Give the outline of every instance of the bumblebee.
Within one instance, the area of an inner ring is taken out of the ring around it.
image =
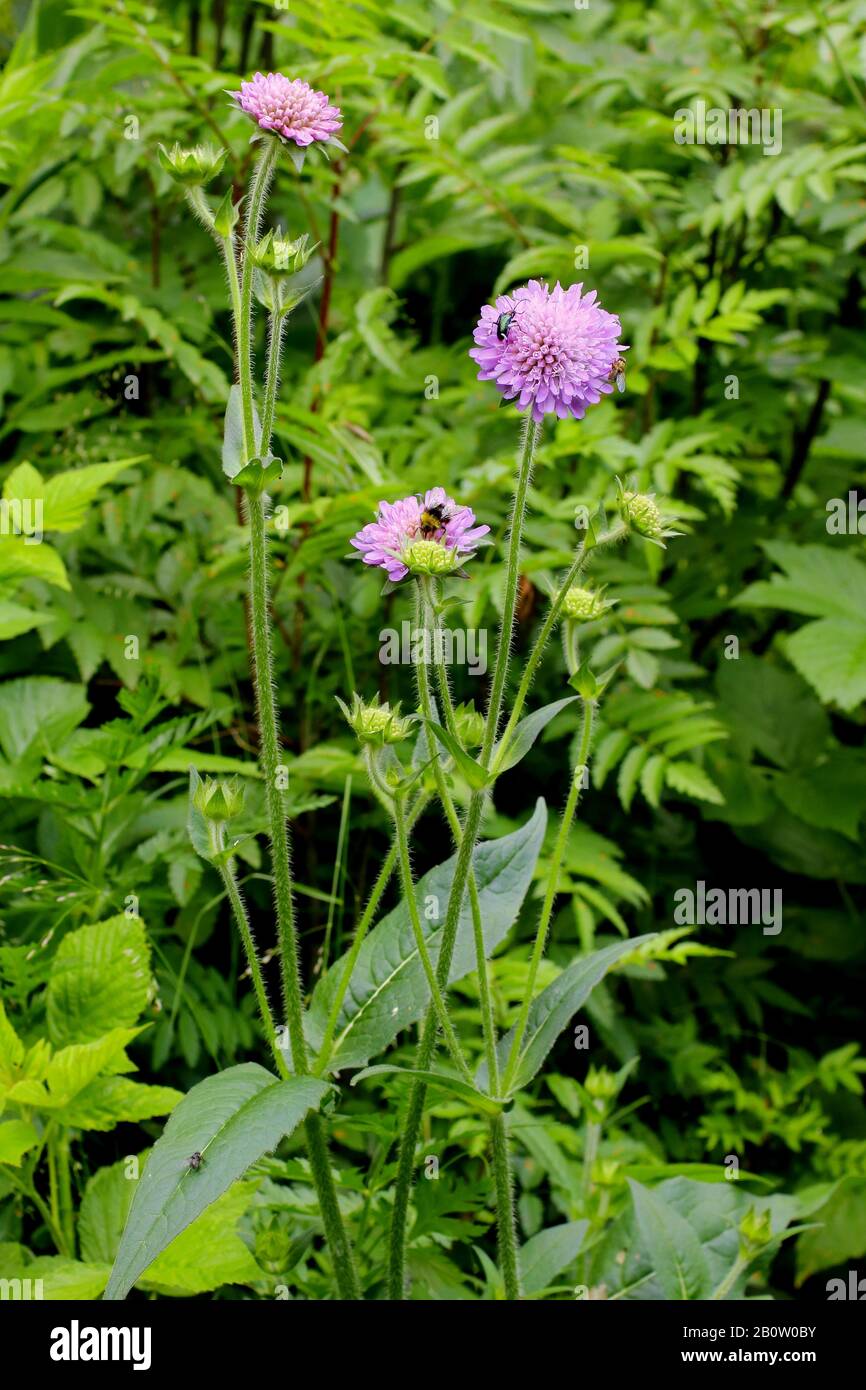
[[[444,504],[438,503],[422,509],[420,521],[420,533],[423,539],[433,539],[438,532],[444,529],[450,519],[450,513]]]
[[[612,364],[609,373],[609,379],[614,379],[618,390],[621,393],[625,391],[626,380],[625,376],[626,364],[624,358],[616,358]]]

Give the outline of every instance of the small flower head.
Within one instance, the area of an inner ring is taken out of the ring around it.
[[[407,497],[394,503],[380,502],[376,520],[361,529],[350,542],[360,553],[364,563],[382,568],[393,583],[403,579],[408,573],[442,575],[459,571],[464,561],[472,557],[481,539],[489,530],[488,525],[476,526],[474,512],[467,506],[460,507],[439,486],[420,496]]]
[[[161,144],[158,148],[158,157],[160,165],[174,180],[188,187],[204,185],[220,173],[229,152],[225,149],[218,150],[209,145],[200,145],[190,148],[183,148],[176,142],[169,151]]]
[[[479,366],[479,380],[493,380],[506,400],[515,400],[520,411],[531,405],[533,419],[539,423],[548,412],[562,418],[582,419],[587,409],[613,390],[611,378],[625,348],[619,342],[620,320],[597,304],[595,290],[584,295],[582,283],[563,290],[558,281],[552,292],[543,282],[534,280],[508,295],[499,296],[494,305],[484,305],[474,335],[476,346],[469,353]]]
[[[460,741],[465,748],[480,747],[483,741],[485,726],[484,716],[475,709],[474,702],[458,704],[453,711],[455,727]]]
[[[680,532],[670,529],[655,499],[655,495],[650,493],[642,493],[624,488],[621,482],[617,480],[619,493],[618,504],[621,517],[628,529],[662,548],[666,538],[680,535]]]
[[[399,702],[392,707],[387,702],[380,704],[377,696],[369,703],[363,702],[358,694],[354,692],[351,709],[337,696],[337,701],[347,721],[361,743],[380,747],[401,742],[411,735],[415,716],[401,716]]]
[[[309,83],[301,79],[290,80],[280,73],[263,74],[257,71],[251,81],[242,82],[240,90],[229,93],[241,109],[253,119],[262,130],[273,132],[285,141],[291,141],[302,149],[316,142],[327,144],[342,128],[341,111],[331,104],[323,92],[314,90]]]
[[[613,606],[611,601],[605,600],[602,592],[592,590],[573,584],[566,592],[563,599],[561,611],[566,618],[581,622],[590,622],[599,619]]]
[[[287,277],[295,274],[304,268],[317,248],[318,244],[309,245],[309,235],[305,234],[295,241],[291,241],[272,231],[268,231],[256,245],[253,251],[253,261],[257,268],[276,278]]]
[[[243,810],[245,789],[240,779],[236,776],[231,778],[218,778],[206,777],[204,781],[199,782],[193,795],[193,805],[208,820],[224,823],[239,816]]]

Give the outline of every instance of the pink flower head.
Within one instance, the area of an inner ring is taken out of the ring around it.
[[[340,109],[329,104],[329,99],[323,92],[314,90],[309,83],[301,79],[290,80],[281,74],[256,72],[252,80],[242,83],[239,91],[229,93],[237,102],[240,108],[254,119],[261,129],[274,132],[285,140],[292,140],[300,147],[307,147],[315,141],[326,143],[343,127]]]
[[[445,574],[458,569],[463,559],[471,558],[480,540],[490,529],[487,525],[475,526],[475,513],[467,506],[458,506],[442,487],[435,487],[424,494],[404,498],[394,503],[380,502],[376,521],[365,526],[350,542],[361,554],[364,563],[384,569],[392,582],[400,581],[412,568],[419,572]]]
[[[494,380],[506,400],[516,399],[520,411],[531,404],[534,421],[540,422],[545,414],[554,413],[560,418],[583,418],[587,407],[612,391],[613,364],[625,349],[618,341],[621,330],[619,319],[597,305],[595,290],[582,296],[582,283],[563,290],[558,281],[552,292],[542,281],[533,280],[512,294],[498,297],[494,306],[485,305],[474,333],[475,346],[469,354],[480,365],[479,380]]]

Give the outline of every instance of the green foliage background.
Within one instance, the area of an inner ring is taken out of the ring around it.
[[[659,1191],[725,1241],[752,1197],[797,1193],[785,1216],[817,1223],[760,1265],[750,1291],[823,1298],[826,1278],[866,1254],[862,1031],[866,649],[863,327],[866,151],[866,39],[863,4],[597,0],[468,0],[162,4],[6,3],[0,88],[0,374],[3,497],[43,499],[45,542],[0,534],[0,831],[3,841],[0,1050],[0,1273],[45,1272],[55,1297],[100,1294],[128,1203],[123,1161],[147,1149],[181,1093],[222,1066],[266,1056],[218,878],[195,857],[186,832],[186,770],[241,772],[249,781],[247,831],[262,831],[243,598],[247,563],[237,501],[220,470],[222,418],[233,369],[222,267],[156,160],[157,143],[225,143],[238,197],[250,169],[249,125],[223,95],[257,67],[306,77],[343,107],[348,157],[278,171],[272,217],[320,242],[316,290],[292,319],[275,438],[286,469],[273,497],[289,524],[274,527],[277,664],[307,972],[343,951],[388,839],[334,696],[412,697],[410,672],[378,663],[379,631],[411,616],[404,596],[380,597],[381,577],[346,561],[347,542],[379,502],[442,483],[503,537],[518,427],[466,355],[480,305],[529,277],[588,283],[622,319],[629,360],[627,392],[545,432],[531,496],[518,643],[522,650],[575,541],[574,506],[613,502],[617,474],[655,491],[686,533],[665,551],[638,544],[593,567],[618,606],[583,639],[595,666],[624,663],[604,705],[581,822],[572,833],[545,982],[581,947],[655,928],[672,934],[592,996],[588,1055],[563,1040],[514,1119],[522,1237],[568,1222],[573,1242],[540,1269],[534,1290],[624,1289],[617,1250],[633,1247],[628,1177]],[[260,1164],[172,1245],[141,1283],[159,1294],[323,1297],[329,1286],[306,1164],[290,1144]],[[417,1188],[410,1263],[418,1298],[496,1296],[481,1119],[453,1096],[434,1104],[426,1137],[441,1177]],[[402,1083],[380,1079],[347,1091],[334,1132],[341,1184],[373,1297],[378,1287]],[[564,798],[577,716],[566,710],[500,793],[488,836],[516,828],[542,793],[554,811]],[[696,884],[782,889],[785,923],[778,937],[751,925],[674,929],[674,892]],[[782,110],[784,149],[676,144],[674,114],[696,103]],[[500,1022],[522,997],[533,914],[529,905],[493,965]],[[466,587],[466,625],[494,630],[503,576],[496,549],[481,553]],[[265,949],[271,908],[259,840],[248,840],[242,867]],[[564,662],[551,650],[534,697],[562,693]],[[432,819],[418,872],[448,856],[447,835]],[[478,1032],[471,976],[456,1017]],[[458,697],[482,702],[478,681],[457,671]],[[46,1089],[8,1095],[24,1074]],[[730,1154],[750,1177],[723,1181]],[[635,1298],[655,1295],[637,1270]]]

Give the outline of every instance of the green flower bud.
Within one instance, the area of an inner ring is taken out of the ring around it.
[[[462,563],[456,549],[449,549],[439,541],[427,539],[417,539],[410,543],[401,554],[401,560],[411,573],[429,575],[447,575],[461,569]]]
[[[589,1096],[596,1100],[609,1100],[615,1098],[619,1089],[619,1083],[616,1075],[604,1068],[597,1069],[591,1066],[584,1081],[584,1088]]]
[[[309,237],[306,233],[295,241],[288,240],[269,230],[264,237],[258,242],[253,251],[253,262],[261,270],[269,275],[276,277],[291,276],[304,268],[315,252],[319,243],[309,245]]]
[[[576,621],[587,622],[595,621],[603,616],[613,604],[605,600],[602,593],[578,586],[573,584],[564,595],[561,611],[565,617]]]
[[[411,734],[415,716],[401,716],[399,702],[392,708],[388,703],[380,704],[377,696],[371,703],[365,703],[355,692],[351,709],[337,696],[337,701],[347,721],[362,744],[381,746],[402,742]]]
[[[752,1256],[769,1243],[772,1238],[772,1224],[770,1210],[766,1209],[760,1213],[753,1207],[746,1212],[739,1225],[740,1245],[741,1254],[744,1258]]]
[[[476,711],[473,702],[459,704],[454,710],[454,719],[459,740],[465,748],[480,747],[483,741],[485,725],[484,717],[480,712]]]
[[[193,805],[206,818],[213,821],[223,823],[237,817],[243,810],[245,791],[244,786],[239,777],[217,778],[208,777],[198,785],[193,796]]]
[[[619,491],[618,504],[621,517],[628,529],[664,549],[665,538],[683,534],[669,528],[653,494],[624,489],[618,478],[617,483]]]
[[[228,154],[228,150],[218,150],[209,145],[200,145],[190,148],[183,148],[176,142],[168,152],[162,144],[158,148],[158,157],[161,167],[176,181],[187,186],[200,186],[206,184],[221,171]]]

